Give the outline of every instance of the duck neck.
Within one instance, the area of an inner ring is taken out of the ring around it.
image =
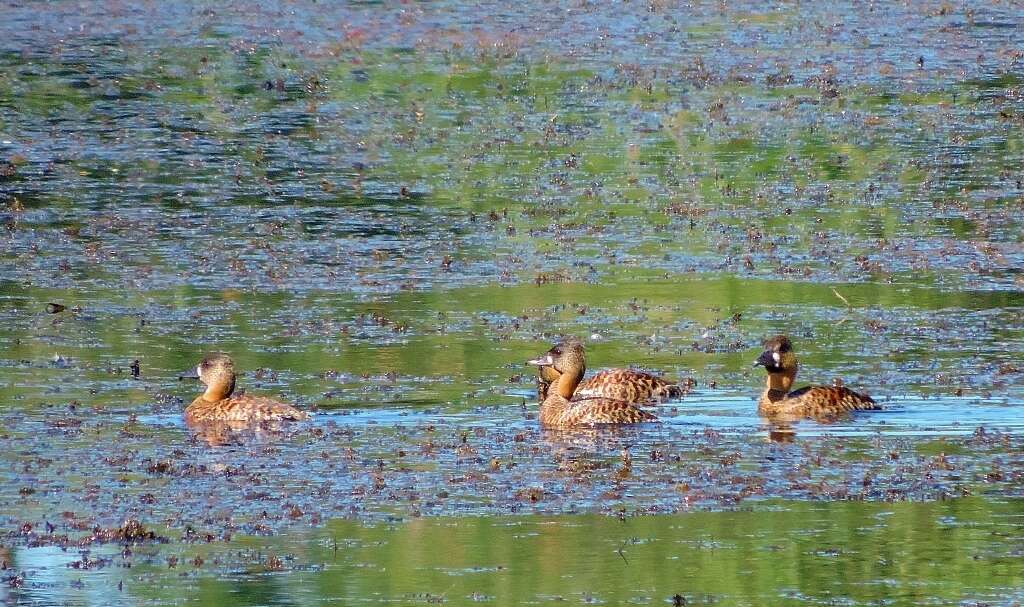
[[[570,401],[583,373],[564,373],[548,386],[545,397],[540,408],[539,421],[544,425],[558,426],[562,417],[570,407]]]
[[[582,378],[584,373],[582,368],[577,370],[570,370],[562,373],[552,387],[560,396],[566,400],[571,400],[574,393]]]
[[[209,384],[203,395],[203,399],[210,402],[217,402],[229,397],[233,393],[235,386],[235,379],[233,376],[225,380],[219,381],[214,381]]]
[[[796,375],[797,367],[776,372],[769,372],[766,383],[766,388],[762,399],[774,402],[783,398],[791,391]]]

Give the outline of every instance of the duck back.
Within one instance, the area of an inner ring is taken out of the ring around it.
[[[614,369],[599,372],[579,385],[573,398],[588,397],[601,397],[624,401],[631,403],[641,403],[660,400],[682,396],[684,392],[679,385],[672,384],[657,376],[643,372],[625,369]]]
[[[291,406],[269,398],[243,395],[225,398],[218,401],[207,401],[201,396],[196,399],[185,410],[186,422],[227,421],[256,422],[265,421],[300,420],[309,419],[307,414]]]
[[[681,385],[671,383],[650,373],[625,369],[603,370],[581,382],[574,393],[574,398],[607,398],[635,404],[649,404],[686,395],[686,391]],[[538,377],[537,384],[538,401],[542,402],[547,398],[551,384],[542,377]]]
[[[780,415],[819,418],[830,417],[853,411],[864,410],[876,410],[881,409],[870,396],[842,387],[809,386],[790,392],[780,399],[771,400],[767,391],[759,402],[759,411],[762,415],[771,416]]]

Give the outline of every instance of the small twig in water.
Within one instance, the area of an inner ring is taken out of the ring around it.
[[[848,300],[842,295],[833,287],[831,290],[847,307],[852,307]]]
[[[616,551],[617,554],[623,559],[627,566],[629,565],[628,559],[625,556],[623,549],[626,544],[625,540],[622,545]]]

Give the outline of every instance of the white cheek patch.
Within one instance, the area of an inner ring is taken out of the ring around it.
[[[772,357],[777,366],[780,362],[781,358],[779,353],[777,352],[772,352]]]

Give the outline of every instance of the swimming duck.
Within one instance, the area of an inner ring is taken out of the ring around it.
[[[682,396],[687,392],[681,385],[671,383],[653,374],[629,369],[611,369],[601,371],[580,383],[575,392],[573,397],[598,397],[614,399],[636,404],[650,403]],[[562,375],[550,365],[543,365],[538,368],[537,392],[539,402],[543,402],[547,397],[550,386]],[[582,345],[577,339],[562,341],[563,345],[574,343]]]
[[[758,413],[764,416],[810,417],[814,418],[829,417],[856,410],[876,410],[880,408],[869,396],[843,387],[808,386],[791,392],[798,368],[797,360],[790,339],[781,334],[764,341],[765,350],[754,364],[764,366],[768,374],[766,388],[758,403]]]
[[[225,354],[215,353],[205,357],[196,368],[195,375],[186,376],[200,379],[207,387],[204,393],[195,399],[185,410],[184,416],[187,423],[221,422],[249,422],[295,420],[303,420],[308,418],[307,414],[287,404],[269,398],[244,395],[231,396],[235,388],[236,375],[233,360]]]
[[[577,341],[568,341],[556,345],[541,357],[531,360],[527,364],[543,367],[551,367],[553,372],[548,375],[554,379],[541,405],[539,419],[542,425],[561,427],[601,424],[626,424],[657,420],[655,416],[626,401],[596,396],[579,396],[576,390],[585,371],[584,347]]]

